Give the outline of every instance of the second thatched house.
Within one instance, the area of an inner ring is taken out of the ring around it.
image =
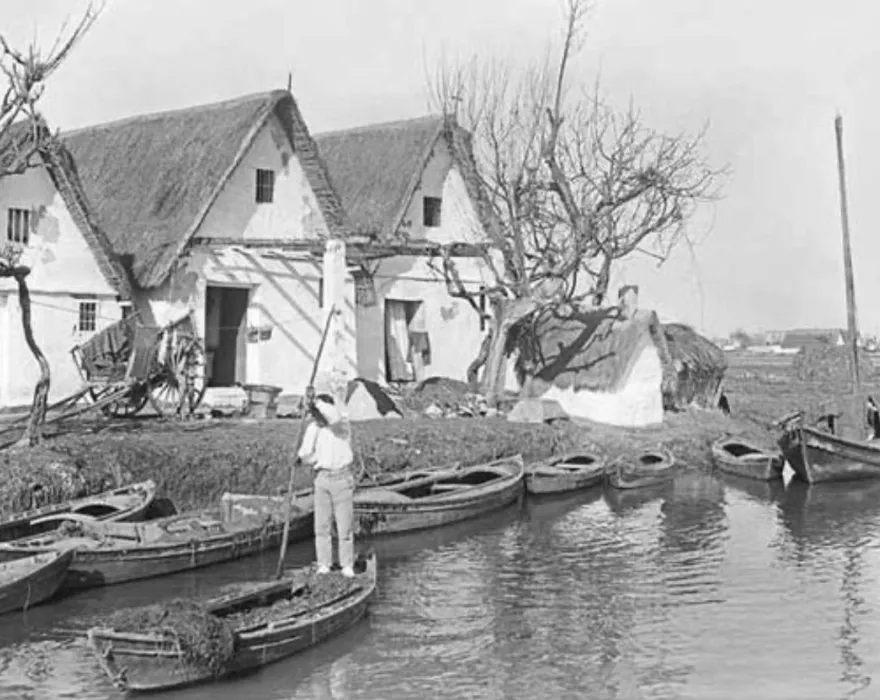
[[[716,406],[725,367],[723,353],[710,342],[686,326],[678,324],[661,324],[655,311],[637,309],[637,288],[623,288],[620,306],[603,309],[571,310],[561,315],[549,315],[538,322],[530,331],[518,333],[516,368],[525,398],[539,398],[557,401],[570,416],[618,426],[638,427],[662,423],[664,410],[677,410],[693,405]]]
[[[379,244],[404,244],[410,252],[378,259],[361,267],[357,300],[357,376],[378,382],[415,383],[431,377],[449,377],[464,381],[468,367],[477,355],[487,328],[489,306],[479,290],[495,283],[483,256],[491,247],[493,220],[476,175],[469,135],[452,121],[436,115],[414,119],[373,125],[316,135],[315,139],[355,232]],[[418,254],[418,246],[426,243],[430,247],[445,246],[452,257],[460,284],[477,303],[478,311],[465,299],[450,294],[441,259],[434,253]]]

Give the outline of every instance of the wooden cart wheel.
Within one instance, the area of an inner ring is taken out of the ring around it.
[[[99,407],[103,414],[110,418],[125,418],[132,417],[139,413],[150,399],[145,387],[136,384],[124,397]],[[90,388],[89,393],[92,401],[96,403],[113,391],[117,391],[117,387],[110,387],[99,389]]]
[[[163,362],[154,362],[154,373],[150,380],[149,401],[160,416],[191,415],[200,403],[205,391],[204,369],[205,365],[204,354],[199,341],[189,336],[178,336],[175,342],[165,341],[168,345]],[[156,358],[159,354],[161,343],[156,350]]]

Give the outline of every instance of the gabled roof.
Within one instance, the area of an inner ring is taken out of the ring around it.
[[[85,190],[99,220],[118,255],[130,257],[134,278],[144,289],[161,285],[264,125],[274,115],[283,127],[317,199],[331,236],[345,236],[348,230],[342,208],[293,96],[287,90],[276,90],[218,103],[140,116],[68,132],[61,137],[75,159]]]
[[[470,135],[451,120],[435,115],[412,119],[371,125],[339,131],[316,134],[315,139],[353,227],[359,233],[373,236],[385,241],[400,237],[399,229],[437,142],[445,139],[484,229],[490,234],[498,230],[481,187],[472,153]]]
[[[71,217],[89,247],[102,274],[121,298],[127,300],[131,298],[131,288],[127,272],[115,254],[109,239],[96,222],[73,160],[64,145],[53,137],[45,125],[39,125],[40,146],[38,154]],[[0,171],[11,169],[22,163],[22,154],[28,153],[34,138],[34,122],[20,121],[10,126],[0,141]]]

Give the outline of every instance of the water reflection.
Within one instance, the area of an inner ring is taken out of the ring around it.
[[[380,562],[377,598],[366,621],[337,639],[241,679],[162,695],[189,700],[337,698],[553,698],[729,700],[733,698],[841,698],[866,689],[880,668],[880,609],[873,603],[878,589],[876,551],[880,546],[880,483],[809,486],[745,480],[688,469],[661,487],[625,492],[596,489],[569,496],[533,499],[475,520],[428,532],[366,540],[360,546],[376,548]],[[205,595],[232,581],[274,572],[274,554],[185,575],[84,594],[45,608],[46,619],[18,623],[20,632],[6,633],[7,647],[0,646],[0,697],[118,699],[81,643],[51,642],[44,638],[102,606],[115,607],[139,597],[141,602],[192,591]],[[291,551],[290,564],[312,559],[310,542]]]

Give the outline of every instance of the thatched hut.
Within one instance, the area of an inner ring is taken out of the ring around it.
[[[693,404],[705,408],[715,408],[718,403],[722,383],[727,364],[723,351],[719,347],[687,325],[676,323],[663,324],[663,335],[672,365],[666,370],[672,372],[671,380],[667,381],[663,396],[664,407],[668,410],[681,410]]]
[[[596,310],[571,309],[568,313],[549,315],[539,320],[529,331],[518,333],[516,369],[526,398],[541,398],[557,401],[570,416],[618,426],[642,426],[662,423],[664,387],[670,376],[663,370],[670,362],[661,324],[654,311],[637,311],[631,303],[618,307]]]

